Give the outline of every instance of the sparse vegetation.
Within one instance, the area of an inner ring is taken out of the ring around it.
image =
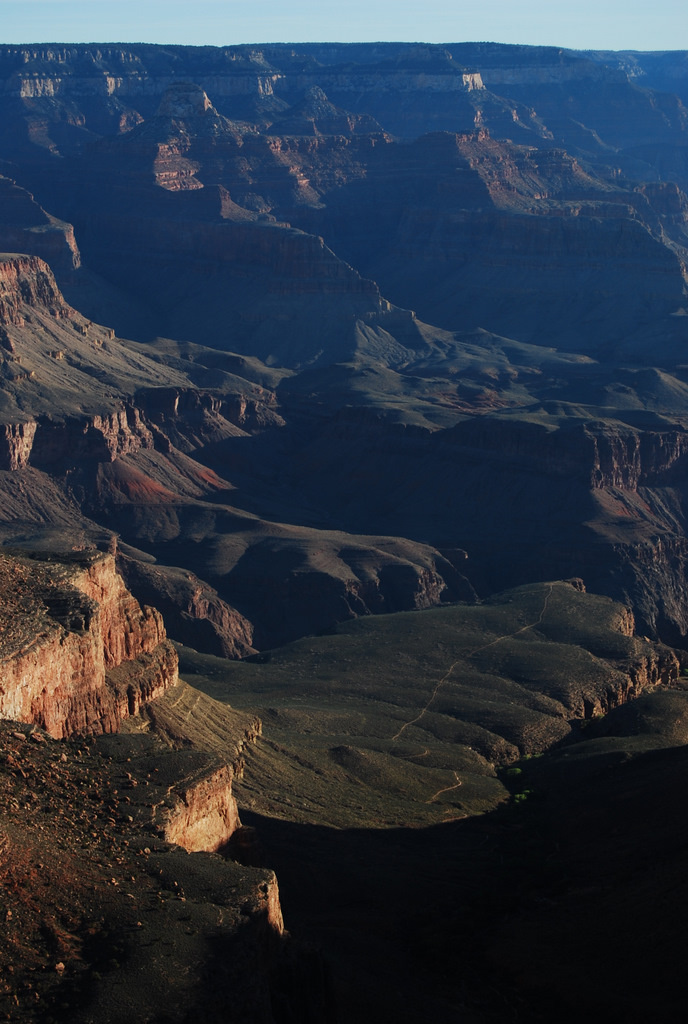
[[[590,699],[612,705],[625,699],[630,677],[648,659],[674,665],[673,653],[660,647],[637,648],[634,638],[618,634],[620,609],[609,600],[581,593],[565,582],[522,587],[478,606],[456,605],[421,612],[363,618],[342,625],[331,635],[307,638],[241,662],[229,662],[180,648],[181,670],[185,679],[217,700],[260,717],[266,739],[249,756],[245,775],[237,791],[246,807],[299,821],[314,821],[339,827],[439,823],[451,816],[482,813],[502,803],[524,770],[515,760],[538,755],[571,736],[569,721],[582,716]],[[613,662],[592,652],[613,649],[618,657]]]

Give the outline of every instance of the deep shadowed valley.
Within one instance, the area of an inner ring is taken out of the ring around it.
[[[215,47],[106,44],[0,46],[0,876],[5,933],[0,941],[0,1017],[18,1021],[303,1024],[431,1020],[442,1023],[678,1020],[683,1003],[688,594],[688,60],[684,52],[611,53],[493,44],[321,44]]]

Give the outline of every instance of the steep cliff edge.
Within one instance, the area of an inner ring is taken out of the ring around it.
[[[0,175],[0,233],[2,249],[35,255],[51,263],[55,269],[69,274],[80,266],[80,255],[72,226],[55,218],[42,209],[29,192],[19,186],[11,179]]]
[[[231,781],[240,767],[243,748],[261,732],[258,719],[222,708],[222,742],[216,754],[175,752],[169,749],[185,742],[177,720],[180,706],[187,707],[188,716],[198,716],[199,700],[211,722],[217,717],[210,701],[199,694],[189,710],[188,687],[178,682],[177,655],[167,638],[160,613],[152,607],[139,605],[117,572],[113,555],[92,552],[54,557],[0,554],[0,591],[5,596],[0,607],[0,717],[43,727],[53,738],[118,732],[122,723],[142,713],[150,701],[160,704],[137,723],[129,722],[129,733],[144,727],[165,738],[165,746],[155,745],[140,772],[162,787],[153,802],[149,789],[137,810],[139,824],[162,832],[167,840],[190,850],[216,850],[225,845],[240,824]],[[162,699],[169,689],[172,698],[166,702]],[[127,798],[134,811],[138,801]],[[129,774],[130,788],[138,784]]]
[[[25,326],[25,305],[42,308],[55,318],[71,318],[76,314],[67,304],[61,294],[47,265],[36,256],[9,255],[0,253],[0,327],[17,326]]]
[[[273,871],[242,866],[212,853],[224,850],[241,824],[231,783],[243,771],[243,751],[261,732],[257,718],[221,705],[177,680],[177,657],[156,610],[138,605],[116,572],[114,555],[92,552],[57,557],[0,553],[0,720],[0,752],[0,877],[8,926],[0,940],[0,959],[8,972],[0,982],[0,1006],[20,1006],[21,1019],[34,1019],[25,990],[45,1009],[69,1002],[72,1020],[116,1022],[159,1010],[162,991],[175,994],[169,1020],[185,1020],[199,1008],[205,1020],[252,1020],[275,1024],[270,1002],[283,985],[289,990],[310,962],[285,933],[276,878]],[[204,971],[187,967],[196,960],[213,973],[212,995],[198,992]],[[329,998],[316,976],[317,1002]],[[220,951],[228,946],[241,954],[228,960]],[[226,1013],[227,992],[238,1016]],[[162,940],[167,951],[162,961],[155,951]]]
[[[161,616],[155,609],[138,605],[116,572],[113,556],[93,553],[49,561],[0,554],[0,572],[5,599],[0,609],[1,631],[2,682],[0,686],[0,717],[41,725],[55,738],[81,733],[116,732],[122,719],[136,712],[143,703],[156,697],[177,680],[177,657],[166,636]]]
[[[84,1024],[95,1019],[109,1024],[157,1016],[163,1006],[167,1020],[179,1023],[192,1019],[273,1024],[285,1020],[270,1007],[286,995],[292,1004],[305,969],[309,989],[297,1001],[297,1019],[309,1019],[308,1006],[327,999],[322,980],[284,929],[275,874],[272,870],[243,866],[207,851],[208,847],[176,831],[186,849],[169,841],[160,823],[166,807],[181,806],[190,781],[211,780],[219,759],[195,752],[165,750],[150,737],[110,735],[96,741],[52,741],[36,728],[0,721],[0,882],[3,892],[3,928],[0,937],[0,1011],[10,1019],[34,1022],[50,1016],[61,1019],[68,1004],[70,1020]],[[331,1019],[319,1007],[312,1019]]]

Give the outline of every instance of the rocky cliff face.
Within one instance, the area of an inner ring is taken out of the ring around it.
[[[666,487],[681,481],[685,478],[688,435],[682,430],[639,430],[622,423],[561,424],[558,429],[553,430],[539,424],[485,417],[468,421],[447,432],[443,443],[460,446],[466,453],[481,453],[497,463],[518,460],[524,471],[534,471],[557,477],[578,478],[594,489],[613,488],[634,493],[640,487]]]
[[[23,306],[27,304],[32,307],[43,308],[52,316],[58,319],[68,319],[74,316],[74,312],[65,301],[57,286],[50,270],[41,259],[31,256],[0,256],[0,327],[23,326],[25,320]]]
[[[129,406],[110,413],[77,420],[69,419],[64,422],[52,422],[48,419],[40,421],[35,432],[30,458],[31,464],[41,467],[48,467],[67,458],[77,462],[82,459],[112,462],[117,458],[145,448],[154,448],[154,436],[136,408]]]
[[[12,471],[24,468],[28,466],[37,425],[34,420],[29,422],[4,424],[0,430],[0,468]]]
[[[226,845],[232,835],[241,824],[236,801],[232,794],[233,769],[228,765],[218,767],[213,771],[203,770],[199,777],[185,779],[184,784],[176,787],[177,804],[170,812],[165,827],[165,835],[168,840],[189,850],[217,850]]]
[[[2,679],[0,705],[1,717],[36,723],[58,738],[78,733],[116,732],[121,720],[161,693],[177,679],[177,657],[166,639],[160,614],[150,607],[141,608],[126,590],[115,569],[113,556],[92,554],[63,561],[44,561],[17,556],[1,556],[0,565],[3,581]],[[111,683],[109,673],[119,671]]]
[[[173,752],[148,737],[108,736],[95,741],[53,742],[38,728],[0,721],[0,870],[7,926],[0,937],[0,953],[5,970],[0,981],[0,1007],[11,1016],[33,1017],[36,1003],[59,1014],[59,1004],[69,999],[71,1016],[78,1021],[156,1016],[163,991],[168,1017],[178,1023],[197,1015],[209,1022],[227,1021],[228,1004],[235,1019],[270,1024],[282,1019],[271,1011],[271,996],[278,1002],[287,991],[290,1005],[309,959],[300,959],[284,928],[274,871],[246,866],[203,850],[178,828],[179,847],[165,837],[163,811],[193,799],[191,785],[203,787],[219,768],[218,759],[192,751]],[[311,989],[319,984],[314,971],[298,1018],[328,1019],[315,1005],[325,996],[321,986],[314,1000]],[[113,1012],[113,985],[120,991]]]
[[[179,733],[179,707],[192,695],[191,705],[214,703],[178,681],[176,652],[167,640],[160,613],[147,606],[141,607],[124,586],[111,554],[90,553],[48,559],[23,555],[0,554],[0,589],[5,597],[0,608],[0,718],[41,727],[55,739],[116,733],[124,721],[136,733],[135,717],[158,700],[161,707],[148,713],[155,731],[170,743],[189,742],[189,711],[184,715],[187,732]],[[253,717],[230,712],[218,705],[222,722],[221,755],[188,750],[175,751],[146,735],[143,745],[126,736],[110,737],[114,743],[108,763],[118,756],[124,771],[107,798],[109,825],[116,826],[116,808],[126,806],[127,815],[117,814],[118,821],[130,823],[131,835],[147,836],[151,846],[161,842],[191,852],[223,849],[241,824],[231,781],[242,768],[242,751],[260,732],[260,723]],[[241,910],[255,925],[257,939],[267,946],[284,934],[277,882],[272,872],[261,872],[260,884],[248,885]],[[44,733],[35,729],[29,733],[14,731],[15,738],[22,741],[30,735],[45,746]],[[105,777],[96,777],[94,800],[104,800]],[[18,760],[2,753],[11,771]],[[0,845],[0,874],[4,868],[2,835]],[[174,698],[165,706],[163,697],[170,690]],[[201,715],[197,729],[209,728]],[[72,803],[70,818],[78,818]]]
[[[154,437],[149,428],[142,419],[138,410],[129,406],[110,413],[90,417],[72,418],[56,422],[49,418],[18,423],[9,423],[0,428],[0,467],[11,471],[25,468],[29,465],[44,468],[53,468],[66,459],[75,462],[82,460],[94,460],[109,462],[143,448],[154,448]]]
[[[37,256],[47,261],[58,271],[68,274],[80,267],[80,255],[72,226],[49,215],[36,203],[31,194],[10,179],[0,175],[0,233],[2,249],[11,252],[26,253]]]
[[[254,624],[220,597],[215,589],[202,581],[196,574],[155,564],[150,565],[127,556],[120,552],[118,556],[118,566],[129,586],[138,594],[140,599],[155,604],[164,614],[167,627],[175,638],[189,647],[227,658],[241,658],[254,653]]]
[[[564,350],[594,352],[637,329],[637,325],[682,309],[685,292],[686,239],[681,222],[680,198],[671,220],[659,212],[669,196],[627,191],[593,176],[562,150],[518,147],[479,131],[471,133],[426,135],[403,147],[393,143],[371,152],[364,181],[326,195],[326,206],[309,219],[337,251],[346,252],[354,265],[379,284],[382,294],[398,305],[413,308],[421,319],[454,330],[479,326],[504,335],[543,344],[543,324],[550,340]],[[347,208],[353,194],[364,215],[352,220]]]

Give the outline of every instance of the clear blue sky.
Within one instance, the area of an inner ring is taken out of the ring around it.
[[[243,42],[350,41],[400,40],[408,41],[453,42],[482,40],[552,45],[575,48],[630,49],[688,49],[688,0],[334,0],[203,0],[0,0],[0,43],[111,41],[230,45]]]

